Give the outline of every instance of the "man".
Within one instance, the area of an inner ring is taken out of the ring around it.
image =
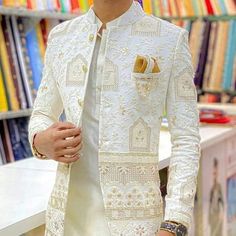
[[[185,235],[190,224],[196,185],[199,157],[199,137],[196,92],[193,82],[194,73],[188,46],[188,35],[186,31],[158,18],[146,15],[138,3],[128,0],[95,0],[92,8],[84,15],[60,24],[51,31],[49,36],[42,81],[35,102],[29,126],[29,138],[33,152],[39,158],[53,159],[58,161],[57,178],[49,202],[46,215],[46,235],[87,236],[107,236],[112,235],[134,236],[175,235]],[[165,211],[163,215],[163,205],[159,187],[158,156],[159,133],[164,108],[167,114],[173,143]],[[58,118],[64,109],[67,122],[58,122]]]

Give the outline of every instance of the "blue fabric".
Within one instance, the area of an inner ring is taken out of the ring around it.
[[[37,35],[35,30],[33,26],[27,33],[26,31],[26,41],[27,49],[30,61],[30,65],[32,70],[33,84],[35,90],[38,90],[38,88],[40,84],[42,76],[42,72],[43,66],[42,59],[40,53],[39,46],[37,38]]]
[[[230,23],[230,27],[228,37],[227,47],[226,52],[225,63],[223,77],[223,82],[222,86],[224,90],[228,90],[232,88],[234,88],[233,81],[234,80],[233,75],[233,70],[234,62],[236,55],[236,21],[234,20],[233,19]]]

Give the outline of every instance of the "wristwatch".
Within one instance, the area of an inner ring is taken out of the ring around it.
[[[34,144],[34,140],[36,135],[36,133],[33,138],[32,151],[34,156],[35,156],[40,159],[47,159],[47,156],[43,155],[44,154],[39,153]]]
[[[174,234],[176,236],[187,236],[187,227],[182,224],[172,221],[165,221],[161,223],[161,225],[160,229],[167,231]]]

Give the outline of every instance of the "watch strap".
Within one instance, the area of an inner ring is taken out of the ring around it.
[[[187,234],[187,230],[186,226],[185,226],[182,224],[176,222],[170,221],[165,221],[161,223],[161,225],[160,229],[170,232],[177,236],[186,236]]]

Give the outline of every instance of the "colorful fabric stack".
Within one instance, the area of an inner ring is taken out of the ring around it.
[[[59,12],[66,13],[64,12],[70,13],[68,12],[75,13],[79,11],[82,12],[86,12],[89,8],[93,1],[91,0],[4,0],[0,1],[0,6],[2,2],[3,7],[4,6],[9,7],[21,7],[34,10],[35,10],[58,11]]]
[[[0,90],[0,112],[10,110],[18,110],[32,107],[35,96],[41,80],[45,48],[48,34],[52,27],[53,27],[61,21],[55,20],[41,20],[40,22],[36,22],[32,19],[12,16],[2,16],[0,19]]]
[[[236,0],[197,0],[199,1],[193,0],[139,0],[143,6],[144,9],[147,13],[162,17],[191,17],[196,16],[217,15],[236,15]]]
[[[190,46],[192,54],[193,59],[193,63],[196,70],[195,81],[196,86],[200,89],[207,91],[235,91],[236,77],[235,69],[236,67],[236,42],[236,20],[232,20],[230,21],[217,21],[212,22],[206,21],[195,21],[190,24]]]

